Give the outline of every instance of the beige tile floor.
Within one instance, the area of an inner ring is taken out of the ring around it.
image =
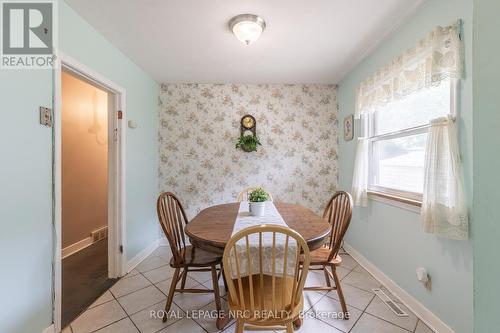
[[[219,332],[215,326],[215,320],[211,318],[188,318],[184,315],[169,319],[166,323],[150,316],[152,310],[163,310],[173,271],[168,265],[169,251],[166,247],[160,247],[105,293],[81,315],[66,328],[62,333],[157,333],[206,333]],[[343,265],[338,269],[350,315],[349,321],[322,314],[340,311],[340,304],[336,292],[305,292],[304,310],[307,314],[300,332],[304,333],[317,332],[350,333],[433,333],[430,329],[407,308],[385,290],[410,315],[406,317],[398,317],[371,292],[373,288],[381,287],[380,283],[365,270],[349,255],[343,254]],[[212,294],[176,294],[172,310],[181,314],[191,310],[215,310]],[[211,288],[212,284],[209,273],[197,273],[188,275],[187,287]],[[322,273],[312,270],[308,276],[307,285],[324,284],[324,277]],[[234,321],[228,324],[223,332],[228,333],[234,332]],[[224,299],[223,304],[226,308],[227,304]]]

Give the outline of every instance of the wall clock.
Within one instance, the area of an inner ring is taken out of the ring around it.
[[[235,146],[236,149],[241,149],[246,152],[250,152],[257,151],[257,146],[261,144],[256,134],[256,121],[254,117],[247,114],[242,117],[240,121],[240,137],[237,142]]]
[[[256,134],[256,122],[255,118],[251,115],[246,114],[248,115],[244,115],[241,119],[241,135],[249,134],[247,133],[250,132],[255,136]]]

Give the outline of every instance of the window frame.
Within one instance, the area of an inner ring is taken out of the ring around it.
[[[361,124],[363,136],[368,139],[369,168],[368,173],[368,194],[370,198],[382,201],[396,202],[405,206],[415,206],[420,207],[422,202],[422,193],[407,191],[374,185],[377,172],[373,172],[376,165],[373,161],[373,144],[378,141],[417,135],[428,133],[431,124],[426,124],[400,130],[373,136],[374,130],[374,118],[373,114],[362,115]],[[460,80],[451,78],[450,81],[450,115],[457,117],[459,98]]]

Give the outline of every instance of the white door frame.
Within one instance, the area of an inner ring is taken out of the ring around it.
[[[108,114],[109,124],[108,128],[113,134],[108,142],[113,144],[109,150],[108,161],[109,165],[108,194],[108,274],[110,278],[122,277],[126,272],[125,233],[125,137],[126,93],[125,89],[67,55],[59,52],[56,69],[54,71],[54,101],[53,152],[53,184],[54,256],[53,267],[54,323],[56,332],[61,332],[62,279],[61,272],[62,259],[61,255],[62,233],[62,208],[61,187],[62,183],[61,156],[61,131],[62,99],[61,77],[63,68],[79,77],[91,82],[95,85],[102,88],[115,96],[114,105],[114,110],[109,110]],[[118,119],[118,110],[121,110],[122,120]]]

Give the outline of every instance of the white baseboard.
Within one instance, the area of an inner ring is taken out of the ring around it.
[[[159,239],[158,242],[158,246],[169,246],[169,243],[166,237],[163,237]]]
[[[381,283],[416,315],[430,328],[437,333],[455,333],[454,331],[432,312],[397,284],[360,253],[347,243],[344,243],[344,249],[366,270]]]
[[[161,241],[161,239],[157,239],[150,245],[144,249],[133,258],[128,261],[127,262],[126,269],[126,273],[130,272],[131,271],[140,263],[146,258],[156,249],[157,249]]]
[[[62,253],[61,254],[63,259],[77,252],[82,250],[87,247],[93,244],[92,236],[91,238],[90,236],[88,237],[68,246],[62,249]]]
[[[42,333],[56,333],[55,330],[55,325],[53,324],[43,330]]]

